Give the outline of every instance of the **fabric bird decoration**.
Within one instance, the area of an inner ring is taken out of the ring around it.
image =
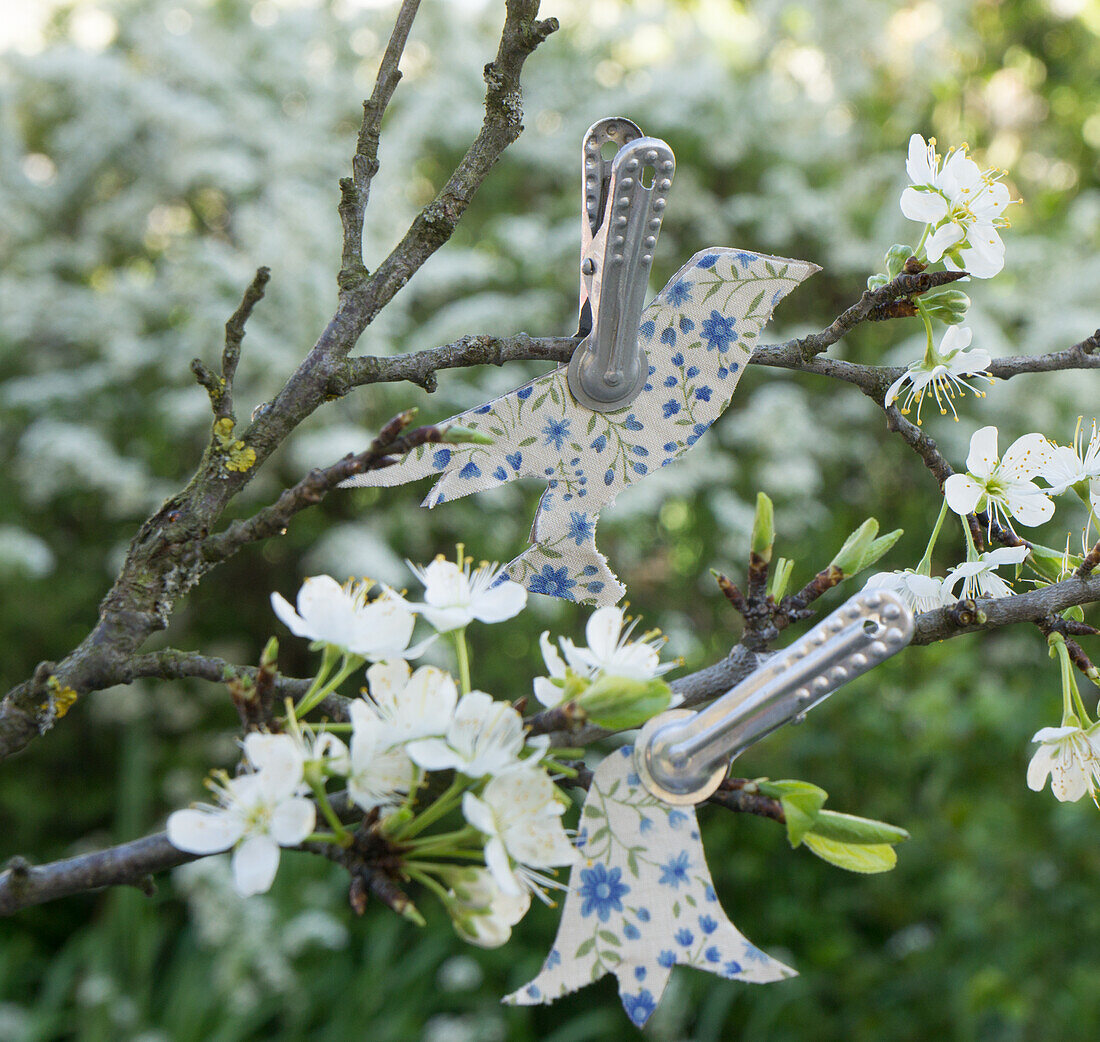
[[[429,507],[519,479],[537,479],[547,485],[534,517],[529,547],[506,566],[505,573],[532,592],[601,605],[617,604],[626,591],[594,544],[599,513],[624,489],[688,452],[726,408],[762,331],[778,301],[819,268],[812,263],[728,248],[710,248],[693,256],[643,310],[641,303],[674,165],[669,147],[618,117],[596,123],[585,138],[585,219],[582,223],[582,327],[590,330],[570,361],[494,400],[445,420],[487,434],[492,444],[420,445],[399,464],[353,477],[346,486],[394,486],[436,474],[439,478],[421,505]],[[622,146],[612,162],[599,160],[599,146],[609,138]],[[650,187],[644,187],[642,165],[657,171]]]

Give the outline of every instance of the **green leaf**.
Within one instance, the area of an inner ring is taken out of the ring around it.
[[[764,297],[764,292],[762,289],[754,298],[747,310],[746,314],[750,315],[754,313]]]
[[[897,529],[873,540],[860,565],[860,570],[870,567],[889,551],[902,535],[904,530]]]
[[[574,957],[576,958],[580,958],[590,953],[593,949],[595,945],[595,937],[589,937],[577,948]]]
[[[459,425],[451,425],[442,432],[442,441],[453,444],[467,443],[482,444],[492,444],[494,439],[487,435],[470,427]]]
[[[537,440],[535,436],[530,436],[523,439],[519,442],[519,447],[526,447],[532,444]]]
[[[628,852],[627,859],[627,866],[632,876],[636,878],[638,877],[638,863],[636,855],[633,849]]]
[[[720,289],[724,284],[720,281],[719,281],[712,284],[708,289],[701,302],[704,303]]]
[[[591,434],[595,426],[596,422],[596,414],[594,411],[589,420],[587,427],[587,433]]]
[[[886,872],[894,868],[898,857],[890,844],[850,844],[828,839],[810,832],[804,838],[804,843],[815,855],[832,864],[848,871],[867,874]]]
[[[604,811],[595,805],[590,803],[585,807],[585,816],[593,818],[602,818],[604,815]]]
[[[868,518],[856,530],[851,533],[833,559],[831,563],[848,577],[854,575],[863,567],[862,563],[867,556],[878,532],[878,521],[874,518]]]
[[[827,798],[826,791],[811,783],[797,780],[784,780],[775,782],[765,781],[757,782],[760,794],[781,800],[785,815],[788,838],[792,848],[796,848],[814,825]]]
[[[769,497],[763,492],[757,492],[756,507],[751,535],[750,546],[753,553],[760,557],[766,562],[770,562],[775,537],[774,510],[773,504]]]
[[[844,843],[868,845],[896,844],[909,838],[909,833],[902,828],[880,821],[828,810],[821,810],[812,829],[813,833],[822,838]]]
[[[621,946],[621,942],[617,935],[608,930],[600,929],[598,933],[599,938],[608,944],[616,946]]]

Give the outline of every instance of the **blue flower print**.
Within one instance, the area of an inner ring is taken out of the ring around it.
[[[635,445],[631,447],[631,450],[634,454],[642,456],[648,456],[650,451],[641,445]]]
[[[574,843],[578,850],[582,850],[587,842],[588,836],[588,832],[587,827],[583,827],[578,830]]]
[[[622,1001],[625,1011],[635,1025],[640,1026],[644,1025],[651,1015],[656,1007],[656,1002],[649,990],[643,988],[636,997],[626,994],[622,994]]]
[[[544,445],[553,445],[556,450],[561,450],[565,441],[570,435],[570,423],[568,419],[559,420],[548,418],[542,432],[545,439]]]
[[[647,473],[647,469],[646,465],[637,461],[631,461],[632,468],[637,474],[643,475]]]
[[[670,359],[671,364],[678,367],[683,366],[684,362],[684,357],[682,353],[676,352]]]
[[[658,954],[658,964],[664,968],[671,968],[676,965],[676,957],[674,952],[665,948]]]
[[[681,404],[672,399],[671,399],[665,403],[662,408],[664,418],[669,418],[681,411]]]
[[[628,744],[619,747],[618,751],[620,756],[625,759],[633,755],[633,746]]]
[[[670,859],[665,865],[661,866],[661,876],[658,884],[669,886],[677,890],[681,883],[689,886],[688,870],[691,866],[686,849],[676,856]]]
[[[648,339],[652,337],[655,331],[655,324],[652,320],[648,320],[640,325],[639,330],[640,337]]]
[[[544,564],[541,573],[530,576],[528,589],[533,592],[570,600],[575,599],[570,591],[577,583],[568,577],[568,570],[565,565],[559,569],[555,569],[549,564]]]
[[[669,442],[663,446],[663,450],[667,453],[671,453],[676,451],[679,447],[678,443],[673,442]]]
[[[541,991],[537,985],[531,984],[527,986],[526,991],[529,997],[538,1001],[541,995]]]
[[[502,466],[498,466],[493,472],[493,477],[497,480],[503,482],[507,480],[508,476],[506,471]]]
[[[609,468],[605,474],[604,479],[605,485],[609,486],[613,483],[615,475],[613,470]]]
[[[470,461],[460,471],[460,478],[468,480],[477,477],[481,477],[481,472],[476,463]]]
[[[561,956],[556,948],[552,948],[547,956],[545,963],[545,968],[549,969],[553,968],[561,963]]]
[[[705,269],[711,268],[715,265],[719,258],[718,254],[709,254],[698,260],[697,267]]]
[[[605,448],[607,444],[607,439],[605,435],[602,434],[592,441],[591,446],[598,453],[602,452]]]
[[[640,815],[639,828],[640,833],[644,834],[653,828],[653,820],[644,815]]]
[[[635,940],[640,936],[640,932],[636,926],[630,923],[624,923],[623,928],[623,935],[628,939]]]
[[[582,884],[578,891],[583,901],[581,911],[582,917],[586,918],[595,912],[599,920],[606,923],[612,911],[622,912],[622,897],[630,891],[630,887],[621,882],[621,868],[615,868],[608,871],[605,865],[597,863],[590,869],[582,869],[580,873]]]
[[[602,590],[604,586],[604,582],[594,582],[587,585],[587,589],[592,593],[598,593]]]
[[[628,785],[636,787],[640,785],[640,777],[636,772],[631,772],[627,774],[626,780]]]
[[[440,449],[434,453],[432,461],[434,467],[441,470],[449,464],[452,454],[450,449]]]
[[[597,574],[598,568],[594,565],[588,565],[583,569],[581,574],[585,576],[589,576]]]
[[[718,924],[715,919],[707,915],[699,916],[699,925],[704,934],[708,935],[714,932],[717,928]]]
[[[704,889],[704,893],[705,899],[709,902],[713,902],[717,901],[717,897],[716,893],[711,885],[707,884]]]
[[[707,386],[696,388],[695,393],[695,397],[699,400],[709,402],[712,394],[712,389]]]
[[[744,956],[747,960],[752,961],[766,962],[769,957],[762,951],[750,943],[746,942]]]
[[[694,942],[694,936],[691,930],[682,927],[675,935],[675,939],[677,943],[684,947],[688,947]]]
[[[511,466],[513,470],[518,471],[522,463],[522,453],[518,451],[514,453],[505,455],[506,462]]]
[[[684,279],[680,279],[674,284],[669,287],[667,293],[667,301],[670,306],[678,307],[692,299],[691,294],[692,284]]]
[[[704,954],[707,961],[713,963],[717,963],[721,961],[721,955],[719,950],[715,945],[707,948]]]
[[[574,511],[570,512],[570,527],[567,538],[572,538],[579,547],[594,534],[594,526],[585,513]]]
[[[490,412],[492,408],[492,404],[490,403],[479,407],[475,410],[475,414],[480,415],[486,414]]]
[[[634,970],[635,978],[640,981],[644,980],[647,974],[647,969],[643,966],[636,966]]]
[[[629,413],[623,423],[623,426],[630,431],[639,431],[644,429],[644,425],[639,421],[636,418],[634,413]]]
[[[696,366],[692,366],[688,367],[685,373],[685,379],[691,379],[699,375],[700,369]]]
[[[758,259],[758,255],[748,252],[737,252],[735,255],[737,260],[739,261],[743,268],[747,268],[754,260]]]
[[[643,907],[639,907],[636,912],[637,918],[642,922],[649,922],[651,918],[651,915],[647,908]]]
[[[694,330],[695,326],[694,321],[687,317],[682,315],[679,320],[679,327],[681,331],[686,334]]]
[[[527,400],[533,392],[533,386],[529,386],[518,389],[517,396],[520,400]]]
[[[740,964],[733,960],[726,962],[721,971],[721,975],[726,978],[731,978],[742,973],[742,968]]]
[[[676,339],[676,331],[670,326],[663,331],[660,337],[660,342],[669,346],[674,346]]]
[[[671,828],[675,829],[688,820],[688,816],[683,812],[672,808],[668,813],[668,822]]]
[[[671,375],[667,376],[664,382],[664,386],[670,388],[676,386],[678,382],[678,376],[670,374]]]
[[[717,349],[720,353],[728,350],[731,343],[737,339],[738,335],[734,329],[735,323],[735,318],[724,316],[716,310],[712,310],[710,317],[702,322],[701,333],[706,342],[708,351]]]
[[[726,379],[730,374],[730,370],[724,366],[720,366],[717,373],[719,379]]]

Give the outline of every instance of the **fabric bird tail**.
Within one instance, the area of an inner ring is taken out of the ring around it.
[[[573,497],[566,501],[567,494],[552,486],[542,495],[530,535],[532,545],[507,565],[505,571],[509,577],[525,586],[529,591],[583,603],[593,603],[599,606],[614,605],[625,596],[625,587],[611,571],[606,558],[597,550],[594,540],[599,507],[586,511],[583,498]]]

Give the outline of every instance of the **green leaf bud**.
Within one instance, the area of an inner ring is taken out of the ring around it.
[[[584,713],[587,720],[598,726],[618,730],[638,727],[654,716],[668,708],[672,697],[671,690],[666,682],[657,678],[645,681],[605,675],[600,677],[576,698],[577,707]]]
[[[753,526],[751,536],[751,551],[766,562],[770,562],[775,535],[774,524],[774,510],[772,502],[768,496],[762,492],[758,492]]]

